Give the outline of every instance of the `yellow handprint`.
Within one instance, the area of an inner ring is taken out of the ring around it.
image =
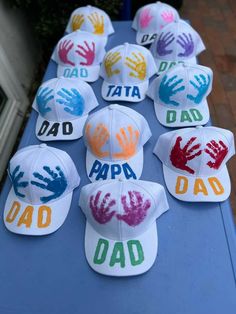
[[[74,15],[72,19],[72,30],[75,31],[81,28],[82,25],[84,21],[84,16],[82,15]]]
[[[138,78],[141,80],[144,80],[146,76],[146,64],[144,56],[139,52],[137,56],[137,54],[133,52],[132,54],[135,59],[132,59],[128,57],[126,57],[126,60],[129,61],[124,63],[131,69],[137,73],[131,72],[129,74],[130,76]]]
[[[121,71],[117,69],[113,70],[112,71],[112,66],[118,62],[121,58],[120,52],[109,52],[106,57],[104,63],[106,71],[108,77],[110,77],[115,74],[119,74],[120,72]]]
[[[85,132],[88,143],[91,149],[93,154],[99,158],[101,158],[109,156],[109,152],[108,151],[102,152],[101,149],[105,144],[109,138],[110,135],[108,130],[106,126],[105,125],[101,123],[96,128],[92,136],[90,133],[91,127],[91,126],[89,123],[86,127],[86,128]]]
[[[92,24],[94,28],[94,34],[101,35],[104,33],[104,16],[102,15],[99,16],[97,12],[93,12],[95,13],[91,13],[88,17],[88,18]]]
[[[133,156],[136,152],[136,148],[139,138],[139,131],[137,130],[133,131],[132,125],[127,127],[129,134],[129,139],[124,128],[121,128],[120,130],[120,134],[118,133],[117,132],[116,137],[122,150],[120,153],[117,153],[113,154],[113,157],[117,158],[128,159]]]

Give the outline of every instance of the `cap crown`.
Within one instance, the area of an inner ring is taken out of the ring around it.
[[[55,78],[45,82],[41,85],[38,91],[33,104],[33,108],[43,117],[47,120],[56,121],[58,122],[72,120],[86,115],[98,105],[97,99],[90,85],[83,81],[78,79],[72,79],[66,78],[60,77],[62,78]]]
[[[46,145],[45,143],[40,145],[32,145],[22,149],[17,152],[10,161],[8,171],[16,196],[28,203],[33,205],[51,202],[60,198],[73,191],[73,189],[79,185],[80,179],[76,168],[71,158],[66,152]]]
[[[105,56],[102,64],[100,73],[104,80],[110,83],[122,85],[129,85],[142,83],[142,82],[147,80],[157,72],[155,62],[150,52],[145,48],[138,45],[131,44],[125,43],[125,44],[117,46],[110,50]]]
[[[101,159],[109,161],[113,161],[129,159],[137,153],[149,139],[151,135],[151,132],[148,124],[144,117],[132,109],[118,105],[110,105],[92,114],[87,120],[84,130],[84,138],[85,144],[92,154]]]
[[[107,180],[100,183],[95,183],[84,186],[81,191],[79,203],[88,221],[91,225],[98,233],[107,238],[119,241],[121,241],[134,238],[140,235],[150,228],[157,218],[168,209],[168,205],[164,189],[162,186],[156,183],[138,180],[120,181],[122,180]]]
[[[198,127],[194,128],[189,128],[181,129],[163,134],[159,138],[154,149],[154,153],[158,156],[162,163],[176,172],[190,176],[208,176],[213,174],[222,169],[226,163],[235,153],[234,140],[233,133],[228,130],[215,127]]]

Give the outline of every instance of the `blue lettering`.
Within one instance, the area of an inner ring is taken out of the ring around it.
[[[140,99],[141,98],[139,88],[140,87],[134,86],[132,91],[132,95],[130,96],[135,97],[136,96]]]
[[[109,169],[109,165],[107,164],[103,164],[97,176],[96,175],[96,180],[103,179],[101,180],[106,180],[107,178],[108,173]]]
[[[79,69],[75,68],[71,71],[70,77],[74,77],[77,78],[78,76],[78,70]]]
[[[116,176],[120,174],[121,174],[121,166],[118,164],[114,164],[112,165],[111,166],[111,179],[115,179]]]
[[[114,85],[109,85],[108,88],[108,92],[106,96],[108,96],[106,97],[110,96],[111,92],[111,90],[116,86]]]
[[[94,173],[95,174],[99,173],[100,170],[102,165],[101,162],[97,161],[99,160],[94,160],[96,161],[94,162],[91,170],[89,174],[89,177],[92,177]]]
[[[125,175],[126,179],[133,178],[133,179],[137,179],[137,178],[131,167],[130,167],[128,163],[126,163],[122,165],[123,171]]]
[[[120,97],[121,95],[122,87],[121,86],[117,86],[112,95],[112,97],[117,95],[118,96]]]
[[[64,71],[63,76],[66,77],[70,77],[70,69],[66,68]]]
[[[86,78],[87,76],[88,78],[88,72],[86,68],[81,68],[80,71],[80,77]]]
[[[125,90],[125,96],[128,97],[129,95],[129,91],[130,93],[131,86],[124,86]]]

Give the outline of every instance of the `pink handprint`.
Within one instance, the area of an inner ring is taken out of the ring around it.
[[[145,28],[149,26],[151,19],[152,21],[153,16],[152,16],[148,13],[150,13],[150,11],[147,7],[147,9],[144,9],[140,14],[140,24],[141,28]]]
[[[62,62],[66,64],[71,64],[69,65],[75,66],[75,63],[74,63],[68,59],[68,54],[71,49],[72,49],[74,44],[69,40],[64,40],[64,41],[60,43],[59,48],[59,52],[58,50],[59,57]]]
[[[141,223],[145,218],[147,214],[147,210],[149,209],[151,205],[151,201],[148,199],[144,201],[144,199],[140,192],[136,191],[128,191],[129,198],[130,200],[130,204],[128,205],[126,201],[126,195],[121,196],[121,203],[122,203],[125,214],[121,215],[122,214],[117,214],[116,216],[118,220],[121,220],[125,222],[130,226],[134,227]]]
[[[95,56],[95,44],[96,43],[92,42],[92,50],[89,46],[87,42],[88,41],[84,41],[84,43],[87,49],[86,50],[84,46],[78,45],[78,47],[80,50],[76,50],[76,53],[85,58],[86,62],[80,62],[81,65],[91,65],[93,63]],[[83,51],[80,51],[81,49]]]
[[[167,23],[170,23],[174,21],[174,15],[172,11],[166,11],[162,13],[161,16],[163,20]]]
[[[98,223],[103,224],[104,224],[110,221],[114,215],[115,213],[115,211],[109,212],[110,208],[116,204],[116,202],[113,198],[112,200],[109,201],[110,197],[111,194],[109,193],[105,194],[104,198],[103,199],[100,203],[100,206],[99,203],[99,199],[102,192],[100,191],[98,191],[94,200],[94,196],[93,194],[90,198],[90,209],[92,210],[92,214],[94,218]],[[108,200],[109,202],[109,203],[107,205]]]

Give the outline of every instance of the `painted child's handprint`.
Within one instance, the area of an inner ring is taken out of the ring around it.
[[[187,98],[193,101],[196,104],[202,103],[201,102],[204,97],[205,96],[210,84],[210,76],[208,75],[207,77],[202,74],[198,75],[194,75],[196,82],[190,80],[191,85],[198,91],[197,95],[195,96],[189,94],[188,93]],[[198,86],[197,84],[198,82]]]
[[[84,22],[84,16],[82,15],[74,15],[72,19],[72,30],[75,31],[81,28],[81,27]]]
[[[177,168],[188,172],[191,174],[195,174],[195,171],[187,165],[188,161],[189,161],[202,154],[202,150],[198,150],[196,153],[195,151],[200,148],[201,144],[195,144],[194,146],[190,147],[192,143],[196,140],[196,137],[192,137],[182,149],[180,146],[180,142],[182,141],[182,137],[178,136],[176,140],[175,144],[171,151],[170,158],[172,165]]]
[[[159,56],[164,56],[169,54],[173,52],[173,50],[169,49],[166,48],[173,42],[175,38],[173,33],[169,32],[165,33],[167,34],[161,33],[157,41],[157,45],[156,46],[157,52]]]
[[[116,211],[111,211],[110,213],[110,208],[116,204],[116,202],[114,199],[110,199],[111,194],[110,193],[106,193],[99,205],[100,194],[101,196],[102,191],[98,191],[95,198],[93,194],[90,198],[90,207],[93,216],[96,221],[101,224],[104,224],[110,221],[114,215]]]
[[[137,191],[128,191],[129,199],[129,204],[127,204],[126,195],[122,195],[121,197],[121,201],[125,213],[123,215],[119,214],[116,215],[117,219],[120,220],[124,221],[126,223],[130,226],[134,227],[140,224],[145,218],[147,214],[148,209],[151,207],[151,201],[148,199],[145,200],[143,195],[141,195],[141,193]]]
[[[104,33],[104,16],[102,15],[100,15],[96,12],[92,13],[88,16],[88,18],[92,24],[94,28],[94,32],[92,33],[99,35],[105,34]]]
[[[56,93],[63,98],[59,99],[57,99],[56,102],[65,106],[64,111],[76,116],[80,116],[83,114],[84,110],[84,100],[82,96],[80,94],[75,88],[71,88],[70,92],[68,89],[62,88],[61,90]]]
[[[58,54],[60,59],[63,63],[68,64],[72,66],[76,66],[74,65],[76,64],[68,59],[68,55],[69,51],[73,48],[74,44],[69,40],[64,40],[64,41],[60,43],[59,48]]]
[[[46,88],[40,88],[37,94],[36,99],[37,106],[40,113],[43,117],[49,112],[52,110],[51,108],[47,106],[48,102],[54,98],[53,94],[52,96],[53,89],[49,89],[49,87],[44,87]]]
[[[80,62],[81,65],[83,65],[87,66],[93,64],[93,63],[95,56],[95,44],[94,42],[90,43],[92,44],[92,48],[91,46],[90,48],[87,42],[88,41],[84,41],[84,46],[78,45],[77,47],[81,50],[76,50],[76,53],[83,57],[86,61],[87,62]]]
[[[210,161],[206,162],[209,167],[218,170],[221,165],[228,152],[228,148],[224,143],[224,142],[220,140],[218,144],[215,140],[211,140],[208,144],[207,142],[207,147],[209,147],[204,150],[214,161],[215,162]]]
[[[11,180],[14,191],[17,197],[18,196],[23,198],[26,196],[23,193],[19,192],[20,187],[21,188],[24,188],[28,186],[28,182],[26,181],[20,181],[23,176],[24,176],[24,172],[22,171],[20,171],[20,165],[16,166],[12,173],[9,170],[9,175]]]
[[[146,8],[147,9],[142,10],[140,14],[140,18],[139,20],[141,28],[145,28],[148,27],[150,23],[153,18],[152,14],[151,16],[150,13],[150,9]]]
[[[139,51],[137,54],[133,52],[132,53],[133,59],[126,57],[126,62],[125,63],[128,67],[134,71],[135,72],[131,72],[128,74],[132,77],[139,78],[140,80],[144,80],[146,76],[146,62],[144,57]]]
[[[182,33],[182,35],[179,35],[177,41],[177,43],[185,50],[177,55],[183,57],[187,57],[191,55],[193,53],[194,49],[194,45],[193,41],[192,36],[189,32],[189,34]]]
[[[128,133],[130,135],[127,135],[127,133],[124,128],[122,128],[120,129],[120,133],[117,133],[116,136],[117,139],[120,147],[121,148],[121,152],[113,154],[113,157],[123,159],[128,159],[133,156],[136,152],[138,142],[139,138],[139,131],[137,130],[133,131],[132,125],[127,127]]]
[[[94,132],[92,136],[90,132],[91,130],[91,125],[89,124],[87,124],[85,132],[87,140],[93,154],[99,158],[101,158],[109,156],[109,152],[107,151],[102,151],[102,147],[105,145],[108,140],[110,135],[108,130],[106,126],[102,123],[98,125],[94,131]]]
[[[171,11],[165,11],[161,13],[161,16],[164,22],[169,23],[173,22],[174,20],[174,13]]]
[[[108,77],[110,77],[114,75],[115,74],[119,74],[120,72],[120,70],[118,69],[113,70],[112,68],[121,58],[120,52],[109,52],[106,57],[104,63],[105,69]]]
[[[45,177],[41,174],[37,172],[33,173],[34,177],[40,180],[41,182],[31,180],[31,184],[36,186],[44,190],[52,192],[53,194],[46,196],[40,197],[40,200],[44,203],[46,203],[59,197],[63,194],[67,187],[67,181],[65,177],[63,172],[59,166],[56,166],[56,171],[51,170],[49,166],[44,166],[43,169],[49,176],[49,178]]]
[[[174,106],[178,106],[180,105],[177,101],[171,100],[171,97],[179,92],[184,90],[185,88],[183,85],[178,87],[179,88],[174,88],[178,85],[183,82],[183,79],[175,80],[177,81],[173,82],[177,77],[177,75],[175,75],[171,78],[167,79],[167,75],[165,75],[162,80],[159,87],[159,96],[160,100],[166,104],[169,104]]]

